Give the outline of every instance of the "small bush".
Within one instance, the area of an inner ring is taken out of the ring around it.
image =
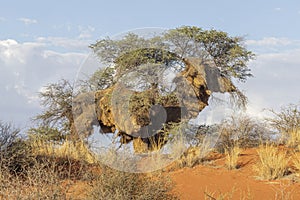
[[[172,145],[172,152],[177,152],[178,158],[177,163],[179,168],[188,167],[193,167],[198,164],[204,163],[205,161],[209,161],[208,157],[207,157],[209,153],[213,150],[213,147],[215,143],[217,129],[216,126],[209,126],[205,125],[197,126],[193,126],[189,125],[186,130],[187,133],[182,141],[180,140]]]
[[[0,169],[5,169],[10,171],[10,173],[19,174],[25,173],[27,168],[31,167],[33,163],[33,158],[32,156],[30,147],[25,140],[21,139],[19,135],[20,130],[16,128],[10,123],[5,123],[0,121]]]
[[[288,172],[288,166],[289,158],[287,158],[287,151],[283,149],[280,149],[276,146],[272,144],[264,144],[259,147],[257,151],[258,153],[259,158],[259,162],[255,165],[254,169],[258,174],[259,178],[270,180],[281,178],[287,174]]]
[[[251,118],[247,116],[231,116],[229,119],[225,120],[219,125],[219,129],[220,135],[219,141],[216,145],[216,149],[223,154],[226,151],[230,151],[237,143],[240,148],[244,148],[255,147],[259,146],[260,143],[269,139],[269,130],[265,126]]]
[[[133,200],[131,199],[140,200],[150,200],[154,199],[159,200],[164,200],[179,199],[171,193],[172,185],[170,181],[164,177],[151,175],[133,173],[129,173],[118,171],[105,167],[101,170],[101,173],[92,186],[92,189],[88,195],[91,200],[97,199],[110,200]]]
[[[62,187],[61,182],[57,174],[52,167],[41,163],[37,163],[31,167],[27,169],[26,174],[22,176],[10,173],[10,171],[6,169],[2,168],[0,171],[0,199],[21,199],[28,200],[33,199],[38,200],[51,199],[66,199],[66,193],[67,187]]]
[[[271,124],[281,135],[281,139],[284,144],[286,144],[291,147],[297,147],[300,143],[300,110],[299,105],[291,104],[289,105],[281,108],[281,111],[277,112],[276,112],[272,110],[270,111],[274,114],[274,118],[269,118],[268,120]]]

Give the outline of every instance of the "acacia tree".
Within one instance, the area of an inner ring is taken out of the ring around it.
[[[141,65],[146,64],[162,64],[166,66],[183,65],[183,58],[190,57],[200,57],[206,62],[212,63],[220,69],[221,73],[229,79],[235,78],[241,81],[245,81],[252,76],[247,64],[254,56],[252,52],[247,50],[243,45],[243,38],[239,37],[231,37],[225,32],[214,30],[204,30],[198,27],[192,26],[184,26],[177,28],[168,30],[160,35],[148,38],[144,38],[132,33],[127,34],[122,38],[118,40],[113,40],[108,37],[99,41],[89,46],[95,53],[107,66],[107,68],[100,69],[93,74],[85,83],[89,90],[102,90],[111,86],[129,70],[132,70]],[[73,85],[68,81],[62,80],[57,83],[51,84],[45,87],[45,90],[40,93],[41,103],[45,108],[42,114],[38,115],[36,119],[41,121],[41,125],[45,127],[53,127],[65,135],[72,135],[72,137],[78,137],[74,126],[74,119],[72,111],[72,98],[74,95],[74,90]],[[151,85],[152,88],[157,86]]]
[[[74,120],[72,110],[72,101],[74,89],[73,85],[68,81],[63,79],[58,82],[50,84],[45,87],[43,91],[39,93],[41,100],[41,105],[45,107],[44,111],[33,119],[39,121],[39,129],[33,129],[29,132],[34,133],[42,132],[40,134],[55,134],[51,137],[63,139],[62,135],[63,136],[69,136],[73,139],[78,138],[74,125]]]
[[[144,38],[131,33],[118,40],[108,38],[98,41],[90,46],[94,52],[111,70],[111,76],[113,81],[103,79],[105,87],[113,86],[120,78],[125,77],[121,83],[126,85],[127,81],[136,87],[140,85],[147,85],[142,89],[154,91],[153,96],[159,96],[157,93],[158,85],[154,83],[158,80],[154,77],[149,78],[152,73],[133,73],[140,70],[145,66],[152,68],[160,66],[169,67],[179,66],[179,70],[185,69],[187,63],[185,58],[192,57],[201,58],[203,62],[218,68],[222,76],[229,79],[228,84],[233,78],[241,81],[245,81],[252,76],[247,64],[250,60],[254,58],[254,54],[243,46],[243,38],[230,36],[225,32],[214,30],[204,30],[198,27],[192,26],[184,26],[177,28],[168,30],[164,32],[159,36]],[[246,98],[235,86],[232,87],[236,95],[242,98],[243,106]],[[136,76],[141,76],[147,82],[152,82],[149,84],[145,84],[138,78],[132,77],[132,73]],[[103,73],[98,73],[92,78],[96,81],[95,76],[101,78]],[[137,115],[138,112],[134,109],[135,111],[133,115]],[[152,104],[150,105],[143,107],[145,108],[151,107]],[[157,73],[153,73],[153,76],[157,76]],[[144,106],[138,105],[135,107],[142,107]],[[217,80],[209,80],[212,81],[219,81]]]

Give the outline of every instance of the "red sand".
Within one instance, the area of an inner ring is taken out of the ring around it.
[[[170,173],[172,178],[176,182],[176,186],[173,191],[180,195],[181,199],[186,200],[194,200],[205,199],[205,192],[209,194],[214,193],[214,197],[216,197],[221,193],[226,193],[233,194],[232,199],[242,199],[246,197],[250,194],[251,198],[257,200],[266,199],[276,199],[276,194],[278,199],[287,199],[289,194],[292,199],[300,199],[300,184],[288,179],[277,181],[261,181],[256,178],[253,168],[253,164],[257,161],[258,157],[255,149],[249,149],[242,153],[239,159],[239,163],[242,165],[240,169],[234,170],[227,170],[224,164],[224,158],[216,160],[212,166],[203,165],[199,165],[193,168],[184,168]]]

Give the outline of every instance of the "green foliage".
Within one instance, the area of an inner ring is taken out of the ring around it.
[[[114,62],[115,62],[117,71],[117,76],[119,77],[123,74],[128,70],[134,69],[139,66],[143,64],[149,64],[147,63],[158,64],[163,64],[167,66],[174,63],[179,62],[179,60],[178,56],[174,53],[169,52],[161,49],[153,48],[143,48],[135,50],[119,55],[118,59],[117,57]]]
[[[133,33],[129,33],[119,40],[113,40],[108,37],[105,39],[100,40],[90,46],[94,51],[101,59],[103,61],[108,64],[114,63],[115,60],[121,55],[127,52],[133,51],[142,48],[160,47],[164,48],[165,44],[161,42],[161,38],[158,36],[153,37],[149,39],[146,39],[137,35]]]
[[[114,81],[115,67],[108,67],[106,68],[101,68],[95,71],[92,75],[88,80],[82,82],[81,87],[88,91],[94,91],[106,89],[113,85]]]
[[[183,26],[178,28],[169,30],[165,35],[166,40],[172,44],[173,49],[171,50],[182,57],[199,57],[209,61],[210,60],[214,62],[216,66],[220,69],[222,73],[228,77],[236,78],[241,81],[245,81],[246,79],[252,76],[248,67],[247,64],[250,60],[254,58],[254,54],[246,49],[242,44],[244,38],[238,37],[233,37],[229,36],[226,32],[214,30],[203,30],[200,28],[193,26]]]
[[[198,27],[192,26],[184,26],[177,28],[168,30],[161,35],[150,38],[143,38],[131,32],[121,39],[115,40],[108,38],[101,40],[90,46],[99,57],[101,60],[110,65],[116,65],[120,68],[118,74],[126,70],[147,62],[154,63],[160,62],[165,64],[172,63],[172,61],[188,57],[199,57],[206,61],[214,63],[226,77],[236,78],[241,81],[243,81],[252,76],[248,67],[247,64],[250,60],[254,58],[254,54],[243,46],[243,38],[239,37],[231,37],[226,32],[214,30],[204,30]]]
[[[213,60],[216,66],[220,68],[221,72],[230,77],[236,78],[244,82],[247,78],[252,76],[250,70],[247,66],[247,62],[253,59],[254,55],[252,52],[247,50],[242,44],[243,39],[240,37],[231,37],[225,32],[213,30],[208,30],[201,32],[197,38],[197,42],[202,43],[205,49]]]
[[[198,27],[192,26],[193,27],[187,26],[183,26],[178,28],[169,30],[164,34],[163,38],[170,46],[170,50],[175,53],[181,58],[192,57],[198,57],[202,58],[205,56],[205,52],[203,48],[200,43],[196,42],[197,39],[202,31],[202,29]]]

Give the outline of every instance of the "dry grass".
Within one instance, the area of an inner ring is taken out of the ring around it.
[[[177,162],[179,168],[188,167],[193,167],[198,164],[203,163],[205,160],[206,155],[212,150],[207,143],[203,143],[202,145],[193,147],[194,146],[190,146],[186,151],[185,150],[179,159],[178,158]],[[178,145],[177,148],[180,148]]]
[[[298,148],[300,144],[300,127],[299,129],[295,129],[291,130],[287,133],[283,133],[287,139],[287,143],[286,141],[287,146],[291,147],[295,147]]]
[[[288,170],[288,165],[289,159],[287,156],[287,150],[281,149],[280,149],[276,146],[272,144],[264,144],[259,147],[257,151],[258,153],[259,159],[258,163],[254,166],[254,169],[257,173],[259,178],[270,180],[278,179],[281,178],[287,174]]]
[[[178,166],[179,168],[188,167],[192,167],[196,165],[197,163],[201,162],[200,153],[200,148],[198,147],[191,147],[187,149],[183,154],[177,161]]]
[[[298,152],[294,152],[292,158],[293,159],[292,162],[293,165],[296,170],[295,174],[296,173],[299,177],[300,175],[300,159],[299,146],[298,148]]]
[[[95,163],[98,161],[97,160],[93,154],[89,149],[85,142],[80,140],[75,142],[67,140],[60,144],[50,141],[45,141],[37,139],[33,140],[35,141],[30,141],[30,144],[34,155],[51,156],[59,157],[64,158],[69,158],[74,160],[78,160],[85,161],[89,163]]]
[[[101,173],[93,184],[90,192],[87,199],[94,200],[94,199],[117,200],[133,200],[131,199],[140,200],[153,200],[151,199],[160,200],[168,200],[179,199],[171,193],[172,188],[172,184],[169,179],[164,176],[160,174],[147,174],[129,173],[117,171],[106,167],[102,169]]]
[[[55,167],[55,163],[41,163],[35,162],[33,166],[29,168],[24,172],[19,174],[15,174],[11,172],[7,167],[2,166],[0,170],[0,199],[21,199],[27,200],[33,199],[37,200],[52,199],[66,199],[66,193],[69,187],[62,187],[61,183],[62,181],[59,177]]]
[[[236,169],[240,168],[239,167],[238,160],[238,158],[241,152],[241,148],[237,145],[233,146],[233,147],[229,149],[225,149],[226,161],[225,160],[226,165],[229,170]]]
[[[15,164],[14,160],[6,159],[0,159],[0,199],[38,199],[54,199],[61,200],[73,198],[78,199],[77,197],[70,195],[69,190],[74,182],[78,181],[82,181],[86,183],[90,183],[89,189],[81,199],[106,199],[104,200],[133,199],[147,200],[154,199],[179,199],[171,192],[173,184],[167,177],[157,173],[153,174],[146,174],[128,173],[114,170],[100,165],[93,165],[93,169],[97,168],[97,173],[91,171],[87,164],[81,165],[86,162],[65,157],[59,157],[52,154],[58,152],[65,152],[59,156],[67,156],[69,151],[59,151],[51,149],[47,149],[52,151],[43,152],[46,148],[42,148],[39,152],[36,148],[34,153],[38,153],[44,152],[44,154],[51,152],[52,156],[30,156],[30,166],[26,165],[22,166],[20,172],[12,171],[10,166]],[[24,152],[22,150],[20,154]]]

